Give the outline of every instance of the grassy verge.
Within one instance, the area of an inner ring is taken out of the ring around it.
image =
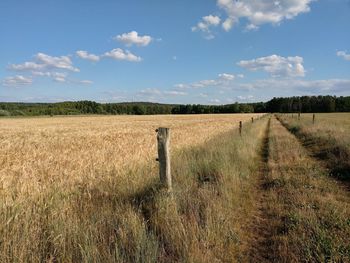
[[[350,262],[350,200],[348,192],[341,187],[337,182],[328,177],[327,171],[314,159],[310,157],[304,148],[293,135],[288,132],[275,118],[271,123],[269,161],[270,171],[267,178],[266,184],[268,212],[271,217],[279,219],[279,223],[274,226],[274,232],[271,239],[271,243],[274,253],[272,257],[275,262]]]
[[[266,120],[261,120],[244,126],[243,134],[240,138],[237,130],[233,130],[211,140],[204,145],[179,152],[173,157],[173,173],[174,187],[172,196],[158,187],[157,177],[154,173],[153,164],[135,169],[123,176],[118,176],[112,172],[105,173],[97,171],[89,175],[90,180],[83,180],[65,189],[57,187],[53,184],[37,182],[38,191],[34,194],[29,192],[25,195],[25,185],[21,186],[21,195],[15,192],[0,195],[0,254],[1,262],[226,262],[245,261],[245,253],[248,249],[247,236],[244,226],[249,223],[250,217],[255,206],[254,181],[259,165],[259,149],[266,125]]]
[[[290,118],[281,115],[277,117],[288,130],[298,137],[305,147],[310,150],[313,156],[324,161],[323,162],[331,172],[330,174],[334,177],[341,180],[348,181],[350,180],[350,141],[349,134],[346,133],[340,121],[332,125],[318,121],[320,124],[312,125],[310,119],[307,123],[305,120],[299,121],[295,118]],[[343,137],[338,135],[344,133]]]

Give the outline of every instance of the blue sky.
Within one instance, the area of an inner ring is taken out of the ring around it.
[[[319,95],[350,95],[350,0],[280,0],[276,1],[256,0],[179,0],[175,1],[161,0],[98,1],[94,0],[0,0],[0,51],[0,101],[49,102],[89,99],[101,102],[148,101],[171,103],[190,103],[223,104],[235,102],[265,101],[276,96]]]

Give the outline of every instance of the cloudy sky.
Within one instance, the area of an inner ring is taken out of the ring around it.
[[[50,102],[87,99],[101,102],[148,101],[171,103],[190,103],[223,104],[235,102],[265,101],[275,96],[316,95],[350,95],[350,0],[191,0],[73,0],[0,0],[0,101]]]

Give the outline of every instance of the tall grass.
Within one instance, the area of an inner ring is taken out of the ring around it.
[[[264,120],[244,125],[243,137],[239,136],[236,129],[225,132],[201,145],[179,149],[173,154],[172,169],[174,184],[173,194],[169,194],[159,187],[157,174],[153,162],[147,162],[123,170],[124,176],[120,176],[120,170],[89,168],[87,174],[65,175],[65,179],[70,183],[56,183],[56,177],[51,177],[45,169],[36,171],[24,181],[18,180],[20,173],[11,180],[7,176],[0,198],[0,262],[211,262],[220,261],[227,262],[244,261],[245,253],[249,248],[245,229],[254,208],[254,184],[252,179],[257,176],[258,162],[258,152],[266,123]],[[69,176],[74,176],[74,180],[69,181]],[[12,161],[5,158],[6,162]]]

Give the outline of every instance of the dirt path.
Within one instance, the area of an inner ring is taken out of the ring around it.
[[[247,230],[251,233],[250,242],[250,249],[248,252],[248,258],[249,262],[270,262],[274,259],[270,256],[273,254],[271,245],[270,247],[271,240],[274,224],[271,223],[276,220],[272,218],[267,205],[268,201],[268,195],[266,190],[267,180],[269,172],[268,162],[269,158],[270,127],[271,120],[269,120],[266,128],[265,133],[261,147],[260,152],[260,162],[259,175],[256,182],[256,192],[255,194],[257,198],[256,203],[256,212],[253,217],[253,221],[249,226],[249,230]]]

